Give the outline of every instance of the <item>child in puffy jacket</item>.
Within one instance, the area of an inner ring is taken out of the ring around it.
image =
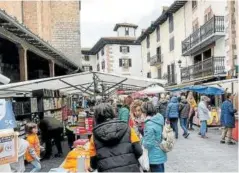
[[[29,146],[25,155],[25,160],[33,165],[33,168],[31,172],[39,172],[41,170],[40,157],[40,143],[39,139],[37,135],[38,131],[37,125],[34,123],[28,123],[27,125],[26,123],[26,127],[27,139],[25,139],[29,142]]]

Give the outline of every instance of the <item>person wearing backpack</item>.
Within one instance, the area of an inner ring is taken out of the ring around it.
[[[146,118],[144,132],[143,142],[143,146],[148,150],[148,154],[150,167],[151,172],[163,172],[165,171],[164,166],[164,164],[167,160],[167,155],[160,147],[160,143],[162,142],[163,136],[162,137],[164,123],[164,119],[162,115],[158,113],[156,113],[156,109],[155,108],[151,102],[147,102],[142,105],[142,109],[144,113],[145,113],[147,117]]]
[[[170,123],[170,125],[175,133],[175,137],[177,140],[178,136],[178,125],[179,111],[179,107],[178,98],[175,96],[173,96],[170,101],[167,107],[166,111],[166,115],[167,119]]]
[[[184,131],[183,135],[186,139],[188,137],[190,133],[188,133],[187,126],[187,121],[189,116],[190,110],[190,108],[191,110],[190,105],[186,99],[186,97],[184,96],[182,96],[181,99],[179,106],[180,118],[180,124],[183,131]]]

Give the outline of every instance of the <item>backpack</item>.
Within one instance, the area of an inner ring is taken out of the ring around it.
[[[159,145],[160,148],[166,153],[172,151],[173,147],[174,147],[175,139],[175,135],[172,128],[171,128],[169,124],[165,124],[162,135],[162,141]]]

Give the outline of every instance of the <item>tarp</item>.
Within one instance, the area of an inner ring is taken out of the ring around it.
[[[165,91],[165,90],[163,87],[159,86],[152,86],[154,87],[149,87],[143,90],[142,93],[147,94],[153,94],[164,93]]]
[[[22,82],[14,83],[9,84],[0,86],[0,96],[1,98],[9,96],[16,96],[24,94],[30,93],[34,90],[42,89],[46,89],[59,90],[64,93],[69,94],[83,93],[90,94],[94,94],[94,78],[100,91],[103,83],[105,89],[105,93],[109,93],[114,91],[120,87],[126,88],[134,88],[138,90],[144,89],[152,85],[165,85],[167,81],[163,80],[153,79],[139,77],[125,76],[121,75],[111,74],[100,72],[84,72],[82,73],[78,73],[69,75],[40,79]]]
[[[193,86],[191,86],[180,88],[172,89],[168,91],[174,92],[181,91],[191,91],[196,92],[201,94],[210,95],[219,95],[224,94],[224,90],[222,88],[209,86],[197,85]]]

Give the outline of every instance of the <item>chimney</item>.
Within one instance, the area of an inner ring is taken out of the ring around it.
[[[166,12],[167,11],[169,7],[167,6],[163,6],[162,9],[162,13]]]

